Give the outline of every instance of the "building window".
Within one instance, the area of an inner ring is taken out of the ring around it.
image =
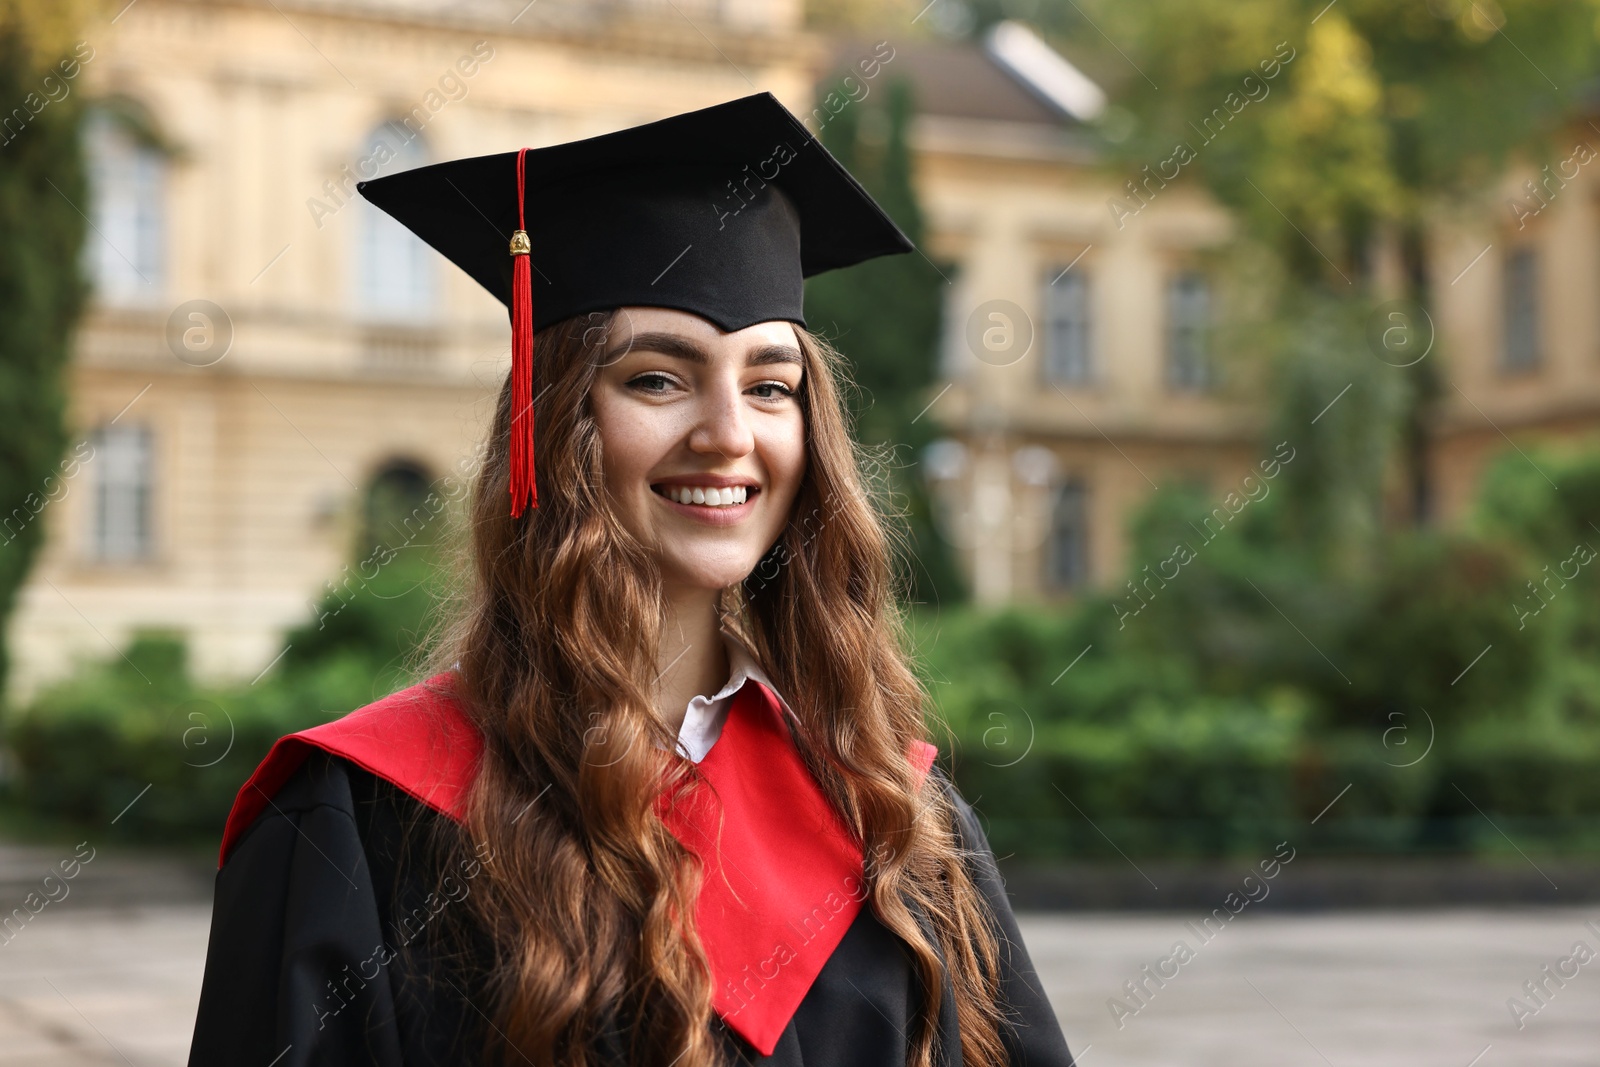
[[[132,562],[150,558],[153,553],[152,520],[153,454],[152,435],[147,427],[131,425],[108,425],[96,430],[91,439],[94,449],[91,464],[94,480],[90,550],[93,559],[104,562]]]
[[[1061,590],[1076,590],[1087,584],[1089,576],[1088,557],[1088,491],[1086,483],[1080,478],[1069,478],[1058,488],[1054,504],[1045,560],[1046,580],[1050,587]]]
[[[127,117],[97,109],[89,114],[83,130],[90,188],[92,226],[85,243],[86,272],[92,278],[99,301],[114,305],[145,304],[158,300],[164,291],[166,210],[165,206],[167,161],[164,152]]]
[[[966,289],[958,267],[950,266],[943,271],[952,281],[941,288],[941,331],[939,353],[940,376],[949,381],[964,381],[970,378],[975,357],[968,347],[966,336],[966,321],[971,309],[967,307]]]
[[[1540,343],[1538,313],[1538,266],[1535,250],[1526,247],[1513,250],[1506,259],[1503,286],[1504,341],[1502,353],[1502,370],[1509,373],[1531,370],[1538,365],[1540,358]]]
[[[437,540],[438,531],[427,529],[438,512],[428,506],[428,497],[432,491],[429,476],[420,464],[404,459],[395,459],[385,463],[368,485],[364,502],[363,555],[381,545],[395,550]]]
[[[417,322],[429,320],[435,311],[436,287],[436,255],[427,244],[387,213],[362,199],[360,205],[355,287],[357,308],[364,317],[391,322]],[[375,176],[410,170],[429,163],[427,151],[415,133],[396,121],[379,126],[368,137],[361,158],[381,161]]]
[[[1067,384],[1081,385],[1090,383],[1093,376],[1093,361],[1088,278],[1082,271],[1051,272],[1053,280],[1045,286],[1043,303],[1045,315],[1045,352],[1044,367],[1047,380]]]
[[[1173,389],[1197,391],[1209,388],[1213,381],[1208,342],[1211,314],[1211,298],[1209,282],[1202,274],[1187,270],[1169,280],[1166,295],[1166,336],[1168,383]]]

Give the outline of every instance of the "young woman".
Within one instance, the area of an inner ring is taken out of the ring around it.
[[[226,832],[192,1065],[408,1064],[932,1066],[1071,1065],[1071,1057],[1026,953],[983,832],[924,742],[926,695],[908,666],[891,594],[890,539],[864,484],[842,409],[838,355],[803,327],[801,277],[910,246],[848,175],[775,100],[766,94],[573,145],[453,162],[368,183],[362,191],[474,275],[513,309],[513,358],[470,507],[473,584],[427,680],[327,725],[283,739],[242,790]],[[750,158],[759,162],[736,203],[708,198]]]

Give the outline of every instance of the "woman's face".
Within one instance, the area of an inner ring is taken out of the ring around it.
[[[744,581],[779,537],[788,519],[806,466],[805,423],[798,394],[805,368],[793,325],[773,320],[727,334],[698,315],[668,309],[623,307],[614,317],[590,399],[602,442],[606,486],[611,506],[627,530],[657,554],[666,587],[719,589]]]

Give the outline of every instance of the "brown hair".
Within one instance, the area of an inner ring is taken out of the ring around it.
[[[695,764],[662,758],[676,743],[651,700],[663,596],[656,560],[603,505],[602,442],[586,401],[606,347],[612,313],[596,313],[549,326],[535,337],[534,382],[539,505],[516,520],[508,516],[510,386],[503,387],[470,507],[470,580],[462,603],[435,646],[430,674],[456,663],[454,694],[485,736],[485,752],[457,848],[492,856],[471,888],[469,912],[492,943],[490,1055],[507,1062],[585,1066],[602,1031],[625,1034],[632,1066],[718,1063],[710,970],[692,918],[702,872],[698,860],[671,835],[652,808],[659,789],[699,784]],[[911,1065],[931,1065],[944,976],[952,982],[964,1062],[972,1067],[1003,1064],[997,940],[987,903],[971,879],[950,798],[930,783],[920,791],[907,753],[924,734],[925,691],[908,664],[892,581],[892,526],[874,508],[841,400],[842,360],[824,341],[796,327],[806,366],[800,396],[807,428],[808,465],[790,524],[750,578],[721,594],[722,623],[746,640],[802,723],[795,738],[808,767],[865,847],[870,908],[908,946],[924,996],[911,1035]],[[925,913],[939,946],[926,939],[908,903]]]

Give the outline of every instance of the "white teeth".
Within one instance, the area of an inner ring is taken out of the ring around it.
[[[668,498],[683,504],[699,504],[705,506],[728,506],[745,503],[748,498],[748,487],[740,486],[726,488],[704,487],[666,487],[665,494]]]

